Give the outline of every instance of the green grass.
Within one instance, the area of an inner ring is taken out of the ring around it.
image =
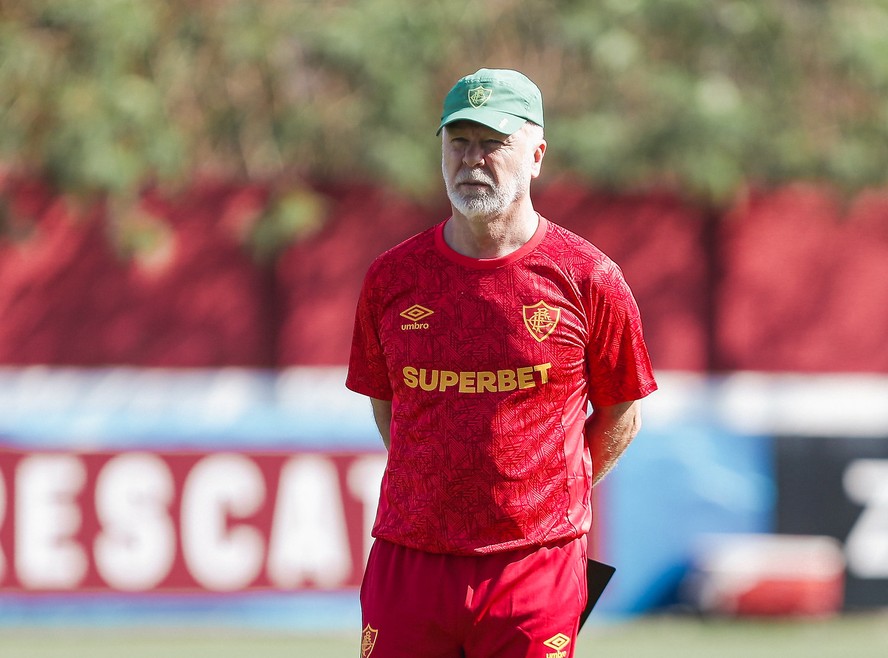
[[[764,657],[787,658],[885,658],[888,654],[888,614],[868,614],[818,621],[699,620],[687,617],[647,617],[624,623],[593,627],[583,631],[577,645],[577,658],[753,658]],[[353,658],[358,655],[358,633],[326,636],[313,636],[217,630],[66,630],[52,629],[3,629],[0,633],[0,655],[4,658],[267,658]]]
[[[626,625],[609,628],[596,628],[594,634],[579,640],[577,657],[606,656],[610,658],[654,657],[659,658],[865,658],[888,657],[888,615],[847,616],[831,620],[803,621],[701,620],[691,618],[655,617],[643,619]]]

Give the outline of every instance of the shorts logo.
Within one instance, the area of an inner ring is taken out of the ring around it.
[[[378,634],[378,629],[373,629],[368,623],[362,631],[361,652],[361,658],[368,658],[374,649]]]
[[[544,301],[540,301],[536,304],[522,307],[524,324],[533,338],[539,342],[544,341],[555,329],[560,319],[561,309],[550,307]]]
[[[569,637],[561,633],[559,633],[543,642],[544,645],[556,651],[545,654],[547,658],[563,658],[568,654],[564,650],[571,641]]]
[[[481,85],[468,89],[468,99],[473,108],[478,108],[485,104],[491,97],[492,93],[492,89],[487,89]]]

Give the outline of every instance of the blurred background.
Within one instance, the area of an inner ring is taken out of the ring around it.
[[[788,617],[844,613],[888,607],[888,32],[888,1],[732,0],[477,1],[329,0],[0,0],[0,627],[217,626],[354,633],[360,623],[357,594],[384,458],[366,401],[343,388],[354,307],[365,269],[379,252],[447,217],[436,131],[442,98],[456,79],[481,67],[518,68],[540,84],[546,107],[547,158],[533,196],[538,211],[595,243],[620,264],[638,299],[661,389],[645,402],[645,428],[596,496],[595,554],[619,569],[595,615],[623,618],[670,610]]]

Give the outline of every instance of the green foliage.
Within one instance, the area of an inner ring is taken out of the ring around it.
[[[148,182],[183,186],[198,173],[303,186],[309,179],[369,179],[421,197],[439,190],[439,145],[434,133],[444,93],[459,76],[483,66],[512,67],[527,72],[543,89],[547,113],[547,176],[565,173],[620,190],[664,185],[718,204],[748,182],[774,184],[803,177],[831,181],[849,190],[885,183],[888,153],[888,0],[826,2],[811,0],[626,0],[533,2],[518,0],[315,0],[0,0],[0,159],[13,169],[42,173],[66,190],[130,195]]]
[[[249,241],[253,247],[254,254],[261,263],[273,260],[282,246],[312,235],[321,227],[326,217],[327,208],[324,198],[310,190],[299,188],[285,190],[278,196],[272,199],[266,212],[253,228]]]

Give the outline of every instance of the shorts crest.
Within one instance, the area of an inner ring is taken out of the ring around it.
[[[361,658],[368,658],[374,649],[378,634],[378,629],[373,629],[368,623],[362,631],[361,652]]]

